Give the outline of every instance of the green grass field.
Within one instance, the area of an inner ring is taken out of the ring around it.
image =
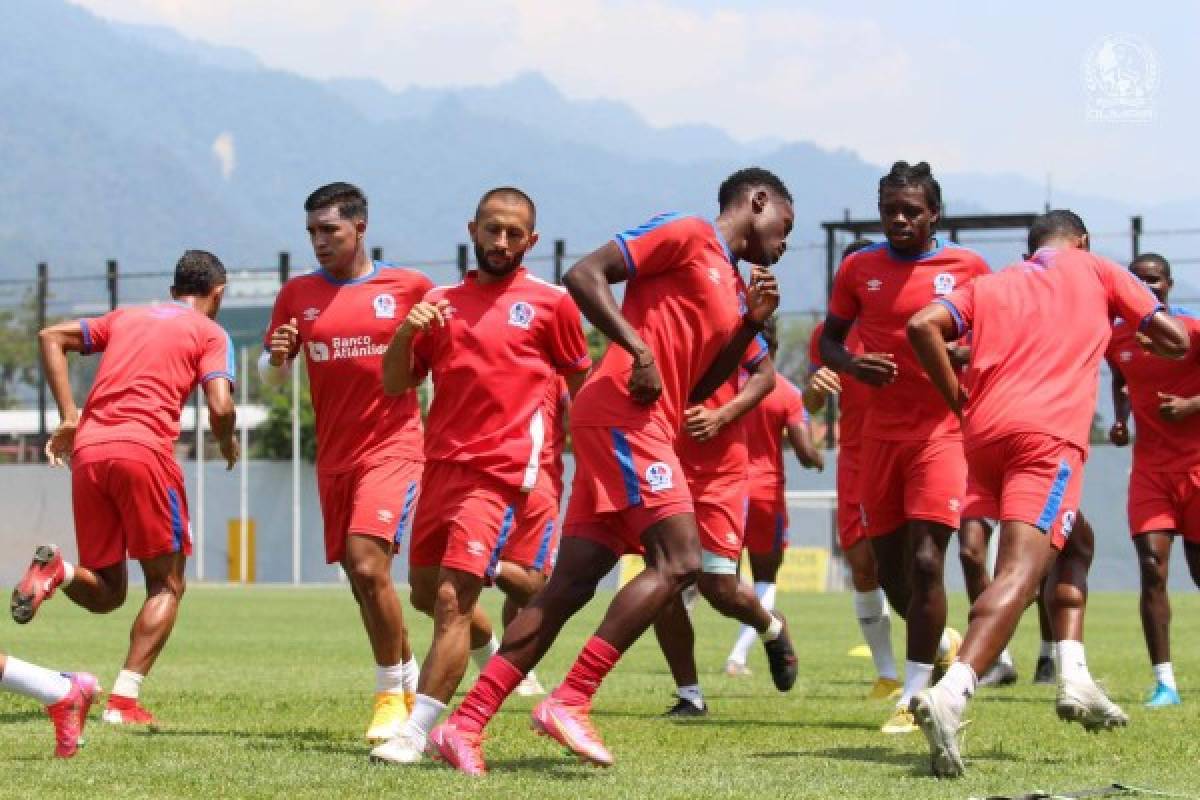
[[[493,724],[485,747],[492,773],[483,785],[432,763],[400,769],[369,765],[363,735],[374,680],[367,648],[348,588],[299,589],[196,587],[189,592],[173,640],[143,690],[143,699],[164,724],[158,734],[102,727],[94,709],[86,748],[70,763],[53,760],[51,727],[41,711],[25,698],[0,693],[0,797],[284,797],[459,797],[652,797],[656,798],[759,797],[955,797],[1092,788],[1116,781],[1186,796],[1200,796],[1200,693],[1188,690],[1200,680],[1200,595],[1175,598],[1175,664],[1183,686],[1184,706],[1150,713],[1140,703],[1150,679],[1133,594],[1093,595],[1088,626],[1090,668],[1132,716],[1128,730],[1093,736],[1055,719],[1052,688],[1029,684],[1036,651],[1037,621],[1027,615],[1014,646],[1022,681],[1014,688],[982,691],[972,706],[966,741],[968,776],[952,783],[927,778],[927,753],[922,736],[886,737],[876,731],[888,707],[861,699],[872,675],[869,660],[845,656],[859,640],[848,594],[783,596],[800,656],[801,680],[789,695],[773,691],[760,650],[752,655],[753,678],[734,680],[719,673],[736,627],[705,608],[697,614],[698,657],[713,713],[708,719],[675,725],[658,717],[671,701],[672,684],[651,636],[637,644],[597,696],[595,719],[618,762],[610,771],[584,767],[527,729],[530,700],[515,697]],[[93,670],[108,687],[119,666],[135,604],[110,616],[92,617],[56,596],[27,628],[4,621],[0,648],[51,667]],[[558,681],[608,602],[603,593],[571,624],[538,672],[548,687]],[[417,652],[423,656],[428,640],[427,620],[412,617]],[[964,597],[952,598],[951,625],[965,620]],[[489,612],[497,608],[496,593],[487,593]]]

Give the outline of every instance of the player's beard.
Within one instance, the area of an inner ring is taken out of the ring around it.
[[[487,251],[475,243],[474,247],[478,269],[494,277],[503,277],[509,275],[521,265],[523,259],[524,251],[518,251],[509,257],[504,267],[497,268],[488,260]]]

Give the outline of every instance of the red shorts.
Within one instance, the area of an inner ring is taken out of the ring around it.
[[[564,535],[589,539],[603,545],[617,554],[642,553],[641,534],[650,526],[671,516],[694,512],[693,501],[670,436],[657,424],[651,423],[644,428],[630,430],[614,427],[579,426],[572,429],[576,468],[573,485],[564,523]]]
[[[1134,536],[1151,531],[1174,531],[1181,534],[1187,542],[1200,542],[1200,468],[1179,472],[1157,472],[1138,470],[1136,464],[1129,481],[1127,508],[1130,530]]]
[[[551,489],[544,488],[540,483],[526,498],[522,511],[517,517],[511,534],[503,545],[498,559],[549,574],[556,559],[560,533],[558,523],[559,504]],[[494,577],[496,563],[492,563],[486,577]]]
[[[73,454],[71,466],[72,498],[79,564],[87,569],[100,569],[122,562],[127,558],[145,560],[173,553],[191,554],[192,544],[183,475],[175,458],[148,447],[122,441],[82,447]]]
[[[836,511],[838,540],[840,549],[845,552],[865,539],[866,534],[862,519],[862,510],[860,496],[861,447],[842,447],[838,453],[836,481],[837,507]]]
[[[1001,520],[1021,522],[1032,525],[1049,534],[1054,547],[1061,550],[1074,524],[1082,489],[1084,452],[1073,444],[1047,434],[1021,433],[1008,435],[973,448],[968,454],[970,485],[968,492],[979,515]]]
[[[701,548],[711,554],[737,562],[740,557],[744,539],[747,510],[747,483],[744,475],[717,475],[689,475],[688,485],[692,495]]]
[[[965,492],[967,468],[961,440],[954,438],[909,441],[883,440],[864,437],[859,487],[862,509],[863,524],[869,537],[886,535],[900,528],[909,520],[919,520],[937,523],[956,529],[960,521],[960,512]]]
[[[423,463],[418,461],[397,460],[360,466],[336,472],[317,472],[318,490],[323,519],[326,561],[330,564],[340,562],[344,557],[346,537],[351,534],[377,537],[398,545],[413,515],[419,492]]]
[[[745,527],[744,546],[751,554],[765,554],[778,553],[787,547],[787,531],[789,522],[782,484],[773,491],[756,493],[752,492],[748,499]]]
[[[527,496],[518,489],[495,480],[488,474],[456,462],[432,461],[426,463],[410,542],[409,561],[411,567],[428,567],[441,566],[459,570],[483,578],[495,564],[525,506]]]

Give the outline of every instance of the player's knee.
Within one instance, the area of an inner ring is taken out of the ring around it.
[[[960,548],[959,557],[961,566],[964,572],[979,573],[985,569],[986,550],[975,543],[966,543],[960,541]]]
[[[1139,566],[1143,589],[1160,590],[1165,587],[1166,579],[1166,565],[1162,559],[1153,553],[1141,553],[1139,557]]]
[[[454,624],[458,622],[469,623],[473,611],[474,603],[465,590],[453,580],[443,580],[437,588],[434,604],[434,615],[439,622]]]
[[[701,574],[702,561],[699,553],[680,554],[661,566],[660,571],[671,585],[673,591],[681,591],[696,582]]]
[[[372,596],[385,589],[389,573],[380,574],[380,570],[377,564],[368,558],[349,561],[344,567],[346,572],[347,578],[360,601],[363,597]]]
[[[933,583],[941,584],[944,566],[943,554],[934,547],[920,549],[912,555],[912,572],[915,586],[927,586]]]
[[[735,576],[731,581],[727,575],[702,572],[696,582],[701,593],[716,610],[723,613],[735,606],[738,598],[738,583]]]

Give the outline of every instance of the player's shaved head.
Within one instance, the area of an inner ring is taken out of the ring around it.
[[[933,177],[930,165],[923,161],[913,165],[905,161],[895,161],[889,172],[880,179],[878,188],[880,201],[887,189],[919,188],[923,191],[930,210],[940,215],[942,208],[942,196],[939,182]]]
[[[336,207],[342,220],[366,220],[368,216],[368,199],[361,189],[352,184],[344,182],[335,182],[319,187],[309,195],[304,204],[304,211],[311,212]]]
[[[726,210],[755,190],[763,189],[786,201],[789,205],[793,203],[792,195],[780,178],[768,170],[758,167],[750,167],[736,171],[721,184],[718,191],[718,204],[721,211]]]
[[[1133,270],[1140,265],[1151,265],[1159,267],[1167,279],[1171,279],[1171,267],[1167,259],[1160,254],[1151,252],[1140,254],[1131,262],[1130,269]]]
[[[536,205],[530,196],[519,188],[508,186],[503,186],[491,189],[484,193],[478,202],[474,218],[476,222],[480,221],[486,205],[493,199],[498,199],[503,201],[521,203],[528,208],[530,217],[529,222],[531,231],[536,229]]]
[[[1086,239],[1088,232],[1085,223],[1079,215],[1068,209],[1055,209],[1038,216],[1030,226],[1027,244],[1029,255],[1052,242],[1068,242],[1072,240],[1078,240],[1083,243],[1076,245],[1086,249]]]
[[[201,250],[187,250],[178,261],[175,268],[173,287],[176,296],[206,297],[215,287],[225,285],[227,281],[226,270],[221,261],[212,253]]]

